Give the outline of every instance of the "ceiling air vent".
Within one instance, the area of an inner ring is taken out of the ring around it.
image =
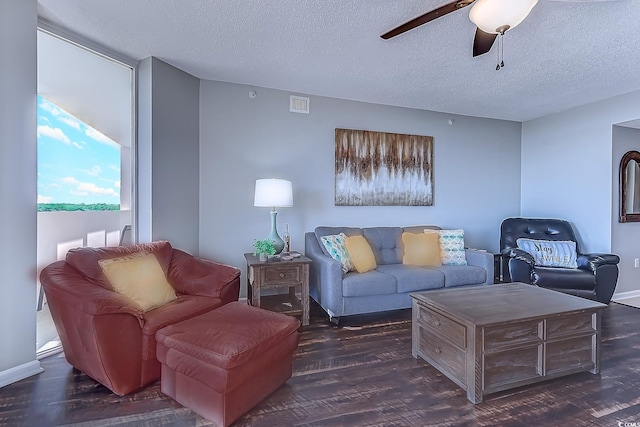
[[[307,97],[293,96],[292,94],[290,97],[290,112],[309,114],[309,105],[310,99]]]

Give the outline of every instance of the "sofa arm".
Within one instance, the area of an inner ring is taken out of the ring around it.
[[[620,260],[619,256],[612,254],[589,253],[591,254],[582,254],[578,255],[577,262],[578,268],[584,270],[595,272],[598,268],[604,265],[617,265]]]
[[[465,255],[468,265],[480,267],[486,270],[487,275],[486,280],[484,284],[492,284],[494,281],[494,258],[493,254],[484,251],[473,249],[465,249]]]
[[[343,276],[341,263],[324,254],[316,237],[314,232],[307,232],[305,235],[305,255],[313,261],[310,265],[310,294],[330,316],[337,317],[343,315],[343,303],[342,282]]]
[[[196,257],[177,249],[173,249],[171,263],[169,267],[168,276],[169,281],[176,291],[184,294],[213,297],[236,300],[238,299],[240,276],[240,270],[235,267]],[[236,294],[234,299],[233,297],[234,292]]]
[[[53,296],[75,310],[79,310],[93,316],[108,314],[129,314],[139,319],[143,319],[143,310],[130,299],[116,292],[105,289],[88,281],[74,268],[64,261],[57,261],[47,266],[41,271],[40,280],[48,300]]]

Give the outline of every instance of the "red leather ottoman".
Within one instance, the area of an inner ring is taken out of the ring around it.
[[[161,391],[211,421],[226,427],[286,382],[292,376],[292,360],[299,341],[299,320],[293,317],[250,306],[241,302],[232,302],[202,315],[160,329],[156,334],[158,359],[162,365],[161,378]]]

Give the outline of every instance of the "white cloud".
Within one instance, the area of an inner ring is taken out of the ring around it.
[[[117,193],[111,188],[107,188],[99,187],[92,183],[82,182],[78,184],[77,189],[79,192],[96,195],[113,196],[117,196]]]
[[[75,185],[80,183],[76,178],[72,177],[68,176],[70,177],[65,177],[61,179],[62,182],[67,184],[71,184]]]
[[[85,148],[82,145],[74,141],[73,143],[72,141],[72,145],[78,149],[82,150]]]
[[[116,181],[114,184],[115,187],[117,188],[121,188],[121,181]]]
[[[37,135],[38,137],[42,136],[46,136],[60,141],[70,146],[71,142],[69,138],[68,138],[60,128],[53,128],[49,126],[45,125],[41,125],[37,127]]]
[[[92,176],[99,176],[102,171],[101,167],[99,165],[95,165],[90,168],[91,169],[85,170],[87,169],[80,170],[80,171]]]
[[[53,197],[49,196],[45,196],[38,194],[37,197],[37,203],[51,203],[51,202],[53,199]]]
[[[67,113],[63,110],[51,103],[45,100],[39,104],[41,109],[50,113],[55,117],[62,116],[60,115],[67,116]]]
[[[91,127],[87,127],[85,131],[86,136],[100,143],[116,148],[120,148],[120,145],[109,138],[100,132]]]
[[[60,117],[59,116],[58,120],[77,130],[80,130],[81,126],[81,122],[73,117],[69,116],[64,115],[66,116]]]

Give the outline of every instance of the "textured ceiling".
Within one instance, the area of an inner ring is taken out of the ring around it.
[[[468,18],[468,8],[460,10],[387,41],[381,39],[379,35],[414,17],[443,4],[449,0],[38,0],[41,20],[136,60],[151,56],[157,57],[200,78],[281,89],[286,91],[482,117],[522,121],[640,89],[640,0],[597,1],[593,0],[541,0],[521,25],[504,35],[504,68],[496,72],[497,43],[488,54],[473,59],[471,50],[475,28]]]

